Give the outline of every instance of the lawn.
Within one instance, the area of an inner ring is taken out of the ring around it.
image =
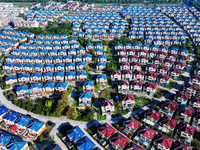
[[[110,98],[114,100],[116,95],[117,95],[117,89],[115,86],[114,88],[108,87],[109,88],[105,89],[102,91],[101,92],[99,95],[99,99],[100,101],[108,99],[110,99]]]
[[[177,84],[177,82],[170,80],[169,81],[168,85],[167,83],[167,88],[170,89],[174,88]]]
[[[98,121],[105,120],[106,119],[106,115],[101,115],[100,113],[96,114],[98,115]]]
[[[162,90],[164,89],[157,88],[157,90],[155,94],[154,95],[155,98],[160,98],[169,92],[166,90]]]

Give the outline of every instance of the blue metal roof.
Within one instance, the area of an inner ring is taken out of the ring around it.
[[[91,92],[82,93],[84,92],[80,93],[79,98],[91,98]]]
[[[19,74],[18,78],[29,78],[30,74],[29,73],[25,73],[23,74]]]
[[[72,72],[66,72],[65,76],[70,76],[68,75],[72,76],[75,76],[76,72],[74,71],[70,71]]]
[[[55,86],[55,82],[51,82],[53,83],[44,83],[43,88],[48,88],[46,87],[50,88],[54,88]]]
[[[51,77],[53,76],[53,72],[45,72],[47,73],[43,73],[42,77],[46,76]]]
[[[38,88],[42,88],[42,83],[33,83],[30,85],[30,89]]]
[[[20,139],[15,137],[11,144],[9,144],[5,147],[8,149],[11,150],[17,150],[15,149],[20,150],[24,148],[24,147],[27,143],[24,141]]]
[[[29,129],[33,130],[37,132],[38,131],[42,128],[45,123],[42,122],[38,120],[34,119],[27,127]]]
[[[107,75],[105,74],[99,74],[99,76],[98,74],[96,78],[98,79],[103,78],[103,79],[107,79]]]
[[[25,127],[26,126],[27,126],[32,119],[33,118],[31,118],[27,116],[23,115],[14,122],[17,124]]]
[[[10,79],[15,80],[13,79],[17,79],[16,75],[9,75],[11,76],[6,76],[5,79],[5,81],[9,81]]]
[[[95,147],[95,144],[86,136],[84,137],[78,141],[77,141],[76,145],[77,144],[78,149],[85,150],[90,150]]]
[[[17,86],[16,88],[16,92],[18,92],[22,90],[28,90],[28,85],[24,85],[20,86]]]
[[[77,74],[77,76],[82,75],[87,75],[87,71],[78,71]]]
[[[31,77],[41,77],[42,75],[42,73],[33,73],[32,72]]]
[[[75,141],[84,136],[85,135],[83,131],[77,126],[72,129],[67,131],[68,136],[69,138],[74,140]]]
[[[61,87],[66,88],[67,86],[67,82],[63,82],[61,83],[60,82],[56,83],[56,87],[55,85],[56,88]]]
[[[10,112],[3,117],[4,119],[12,122],[16,120],[20,115],[20,114],[11,110]]]
[[[84,86],[90,85],[88,86],[94,86],[94,81],[84,81],[83,83],[83,87]]]

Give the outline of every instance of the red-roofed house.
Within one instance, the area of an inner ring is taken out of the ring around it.
[[[138,62],[138,56],[136,55],[130,55],[129,57],[129,61],[130,63],[134,62]]]
[[[164,132],[168,130],[171,131],[173,131],[175,128],[178,121],[169,117],[165,115],[164,116],[160,118],[157,124],[157,125],[162,127],[164,129],[162,131]]]
[[[146,150],[141,147],[132,142],[128,144],[124,149],[125,150]]]
[[[175,102],[179,103],[186,104],[189,98],[189,94],[181,93],[182,92],[177,92],[177,94],[175,94],[174,99]]]
[[[199,128],[200,126],[200,112],[195,111],[193,115],[193,117],[192,126],[197,127]]]
[[[173,66],[173,69],[179,69],[183,70],[185,67],[185,63],[177,62],[175,62]]]
[[[195,96],[196,94],[196,92],[198,88],[198,86],[194,84],[190,85],[192,84],[187,83],[183,88],[183,90],[184,92],[190,94],[188,95]]]
[[[138,59],[141,64],[142,65],[143,65],[147,64],[148,60],[148,57],[146,56],[140,56],[139,59]]]
[[[173,115],[176,110],[178,106],[178,104],[174,103],[171,102],[166,100],[167,101],[161,102],[161,109],[158,111],[160,112],[167,115],[167,116],[172,117],[173,117]]]
[[[146,67],[146,72],[151,72],[155,73],[156,71],[157,65],[155,64],[147,64]]]
[[[129,81],[125,80],[126,81],[119,81],[118,88],[118,92],[124,92],[129,91]]]
[[[157,74],[158,73],[153,73],[147,72],[145,76],[145,80],[150,82],[154,82],[155,83],[156,82]]]
[[[133,74],[133,80],[143,81],[144,79],[144,73],[145,75],[144,71],[134,71]]]
[[[120,133],[118,132],[114,134],[109,140],[110,143],[112,147],[116,150],[121,150],[122,149],[128,144],[129,140],[130,139],[128,139]]]
[[[159,134],[155,135],[153,144],[152,148],[156,149],[157,150],[171,150],[171,149],[174,139],[168,137],[162,134],[158,133]]]
[[[112,81],[117,81],[121,80],[121,71],[114,71],[111,73],[111,77]]]
[[[108,99],[103,101],[102,100],[101,107],[102,115],[110,114],[114,114],[114,112],[115,112],[113,99]]]
[[[120,66],[120,70],[130,70],[130,63],[122,63]]]
[[[153,139],[157,132],[154,130],[150,128],[147,128],[149,127],[142,125],[144,126],[142,126],[138,129],[137,134],[134,138],[133,140],[138,144],[146,149],[148,149],[150,146]]]
[[[118,55],[126,55],[126,50],[125,49],[122,49],[118,50]]]
[[[128,51],[127,49],[127,54],[128,56],[132,56],[135,55],[135,51],[136,53],[135,49],[129,49]]]
[[[189,101],[189,105],[194,109],[197,111],[199,111],[200,109],[200,99],[196,97],[192,97]]]
[[[165,66],[159,66],[157,69],[157,73],[164,75],[167,75],[168,73],[169,67]]]
[[[128,70],[124,70],[126,71],[122,71],[122,80],[132,80],[132,71]]]
[[[157,122],[160,118],[162,115],[162,114],[154,110],[150,109],[145,113],[145,116],[144,114],[145,119],[149,120],[155,123],[157,123]]]
[[[186,107],[182,106],[178,106],[177,109],[177,114],[180,118],[180,120],[184,122],[189,124],[191,119],[193,115],[193,111],[195,111],[193,109],[189,109]]]
[[[174,62],[174,61],[166,59],[163,61],[164,66],[168,66],[166,67],[171,68]]]
[[[171,68],[168,72],[168,75],[173,79],[177,80],[182,70],[180,69],[175,69]]]
[[[153,96],[156,91],[156,84],[154,83],[148,83],[146,82],[143,86],[143,91],[145,91],[148,95],[152,95]]]
[[[128,62],[128,56],[127,55],[123,55],[119,57],[119,63],[123,63]]]
[[[122,127],[123,131],[122,132],[130,137],[132,137],[136,132],[139,128],[141,125],[142,127],[142,123],[138,121],[132,117],[130,117],[125,121],[123,123],[123,129]]]
[[[142,81],[131,81],[130,84],[130,89],[137,92],[142,92]]]
[[[152,62],[153,64],[160,65],[161,62],[163,62],[163,59],[161,58],[156,58],[158,57],[154,58],[153,58]]]
[[[193,84],[200,85],[200,76],[194,75],[195,76],[191,76],[189,80],[189,83]]]
[[[121,102],[122,100],[121,104],[123,108],[123,109],[127,109],[132,110],[135,105],[135,100],[133,96],[133,94],[128,94],[130,95],[122,95],[121,98]]]
[[[187,145],[182,143],[177,140],[175,141],[174,141],[172,146],[172,150],[193,150],[193,147]]]
[[[98,128],[97,127],[97,132],[100,137],[107,140],[111,137],[111,135],[115,133],[116,131],[112,126],[107,123],[104,124]]]
[[[181,122],[180,121],[178,125],[177,126],[177,131],[176,129],[177,134],[181,137],[179,139],[180,141],[189,145],[191,144],[191,139],[192,141],[195,130],[195,127],[191,126],[188,124],[187,125]]]
[[[167,86],[168,82],[169,84],[169,79],[170,77],[166,75],[158,75],[157,80],[157,84],[158,84],[162,86]]]
[[[134,70],[132,71],[136,70],[140,71],[141,69],[141,63],[137,62],[133,62],[132,64],[131,62],[131,70]]]

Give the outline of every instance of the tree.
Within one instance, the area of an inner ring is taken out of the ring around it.
[[[48,148],[49,147],[45,144],[41,146],[40,149],[41,150],[47,150]]]
[[[100,84],[98,82],[95,86],[96,89],[100,89]]]
[[[106,53],[109,54],[110,54],[110,48],[108,46],[107,49]]]
[[[77,90],[79,93],[83,91],[83,90],[82,86],[78,86]]]
[[[69,108],[66,114],[66,117],[70,119],[75,120],[78,116],[78,112],[76,108],[72,106],[69,106]]]
[[[45,106],[49,108],[51,108],[52,104],[52,101],[47,100],[46,102],[45,100]]]
[[[89,64],[88,66],[87,64],[85,68],[86,70],[86,71],[90,70]]]

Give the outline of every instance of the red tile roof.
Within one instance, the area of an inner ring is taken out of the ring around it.
[[[110,141],[114,143],[115,145],[121,147],[119,148],[123,148],[129,141],[127,138],[118,132],[119,133],[116,133],[112,138],[111,136]]]
[[[107,123],[105,123],[105,124],[98,128],[98,129],[101,133],[107,137],[109,137],[114,133],[117,131],[111,126]]]

